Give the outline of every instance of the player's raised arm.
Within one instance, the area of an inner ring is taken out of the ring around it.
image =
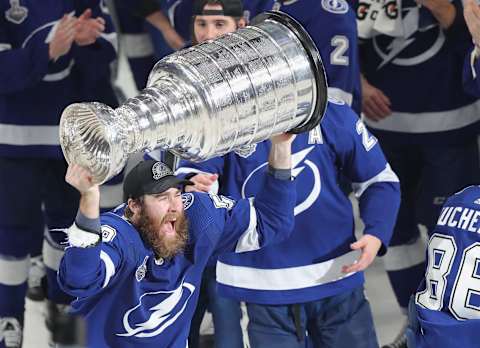
[[[242,199],[236,202],[228,197],[214,195],[210,195],[211,201],[206,203],[215,206],[214,215],[218,227],[217,234],[218,243],[216,253],[229,252],[243,252],[256,250],[268,244],[281,241],[288,237],[293,229],[294,219],[293,213],[296,200],[295,182],[291,180],[291,144],[295,136],[287,134],[271,137],[272,146],[270,151],[268,164],[269,168],[265,175],[261,191],[254,198]]]
[[[66,181],[79,191],[81,195],[78,214],[74,223],[67,231],[69,245],[61,262],[59,273],[59,283],[63,290],[76,297],[84,297],[93,295],[108,284],[121,260],[121,256],[112,245],[106,245],[102,247],[102,237],[99,214],[100,197],[99,186],[93,182],[93,177],[87,170],[73,163],[67,170]]]

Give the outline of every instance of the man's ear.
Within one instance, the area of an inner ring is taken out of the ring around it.
[[[246,22],[245,18],[240,18],[237,23],[238,28],[244,28],[246,26]]]
[[[129,198],[127,202],[127,204],[129,208],[132,212],[135,215],[139,214],[141,208],[138,202],[138,200],[134,200],[130,198]]]

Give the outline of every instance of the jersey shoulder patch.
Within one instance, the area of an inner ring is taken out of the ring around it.
[[[327,11],[336,14],[344,14],[348,12],[349,6],[346,0],[322,0],[321,3],[323,8]]]
[[[194,195],[191,193],[186,193],[182,194],[182,200],[184,208],[184,210],[186,210],[190,208],[194,201]]]
[[[115,237],[116,237],[117,233],[116,229],[108,225],[102,225],[101,227],[102,237],[102,241],[105,242],[112,242]]]

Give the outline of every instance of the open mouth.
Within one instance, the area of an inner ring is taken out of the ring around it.
[[[176,222],[176,218],[175,218],[167,220],[164,224],[165,228],[165,230],[164,228],[166,234],[174,234],[176,230],[175,229]]]

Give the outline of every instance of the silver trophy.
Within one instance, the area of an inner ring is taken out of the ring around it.
[[[312,129],[320,122],[327,104],[327,86],[323,65],[313,41],[304,29],[292,18],[282,12],[267,12],[255,18],[255,24],[218,38],[172,54],[159,61],[150,74],[146,88],[115,110],[101,103],[79,103],[68,106],[63,112],[60,123],[60,142],[67,161],[79,164],[89,169],[98,183],[102,183],[121,171],[131,153],[158,148],[168,150],[181,157],[193,161],[201,161],[239,149],[247,148],[276,134],[288,131],[298,133]]]

